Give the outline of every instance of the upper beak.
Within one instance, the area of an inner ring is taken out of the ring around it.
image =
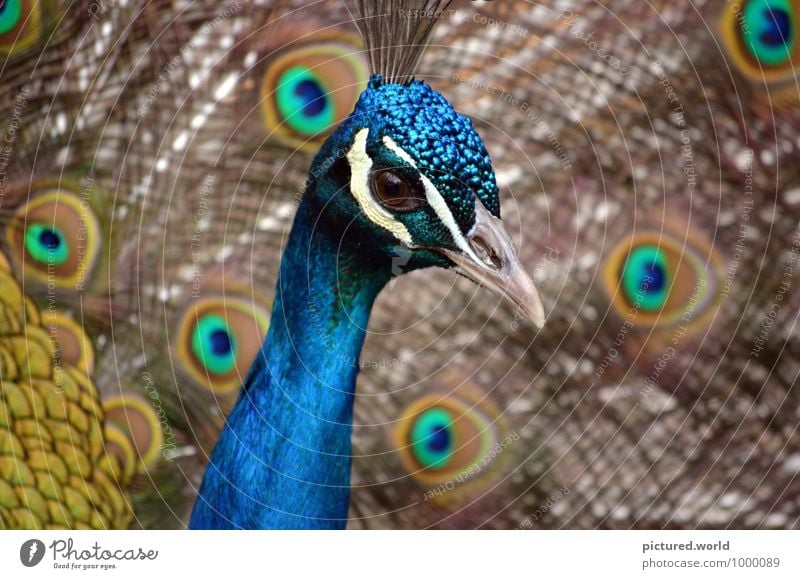
[[[541,328],[545,322],[544,309],[534,282],[522,268],[509,234],[501,220],[490,213],[476,197],[476,222],[471,233],[466,237],[471,253],[442,249],[438,250],[456,264],[456,270],[480,285],[488,288],[496,294],[513,303],[522,314]]]

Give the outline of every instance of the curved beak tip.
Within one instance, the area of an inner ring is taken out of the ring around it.
[[[493,215],[476,198],[476,222],[471,232],[467,237],[469,251],[461,251],[441,250],[455,264],[459,272],[478,284],[485,287],[515,305],[518,312],[531,321],[539,328],[543,327],[546,320],[543,305],[534,281],[522,268],[510,236],[501,220]]]
[[[543,328],[546,322],[545,314],[542,302],[536,289],[527,304],[523,307],[523,311],[527,314],[526,317],[532,321],[539,329]]]
[[[530,320],[540,329],[544,326],[546,321],[544,307],[534,281],[521,267],[519,262],[515,261],[506,283],[503,287],[492,288],[497,293],[515,305],[520,313],[526,318]]]

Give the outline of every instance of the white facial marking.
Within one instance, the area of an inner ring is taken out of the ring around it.
[[[420,172],[420,176],[423,183],[428,204],[433,208],[437,216],[450,232],[456,244],[462,252],[478,262],[481,261],[473,252],[466,238],[461,231],[456,222],[449,207],[439,192],[430,180]],[[383,136],[384,145],[411,166],[418,170],[416,163],[410,155],[402,149],[388,136]]]
[[[357,201],[362,210],[373,223],[390,232],[399,240],[409,247],[414,247],[411,236],[404,224],[397,220],[372,197],[369,188],[369,176],[373,163],[366,151],[366,145],[369,129],[365,128],[356,134],[353,145],[347,155],[347,159],[350,165],[351,173],[351,193]]]

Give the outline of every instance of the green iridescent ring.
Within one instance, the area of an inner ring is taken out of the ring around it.
[[[772,67],[781,65],[791,58],[796,39],[794,27],[795,15],[790,0],[750,0],[742,11],[742,32],[744,43],[753,57],[763,65]]]
[[[303,135],[311,136],[328,129],[334,121],[335,110],[328,90],[320,76],[313,71],[303,66],[295,66],[286,70],[280,77],[276,93],[278,111],[292,129]]]
[[[20,23],[22,12],[22,5],[20,0],[5,0],[4,6],[0,11],[0,35],[6,34],[12,31]]]
[[[663,308],[666,303],[671,280],[669,270],[667,256],[658,246],[646,245],[631,250],[623,269],[622,279],[623,289],[630,303],[637,303],[642,310],[649,311],[655,311]]]
[[[215,314],[208,314],[199,320],[192,334],[192,349],[196,357],[211,374],[223,375],[232,371],[236,365],[236,344],[229,327],[222,316]]]
[[[452,414],[446,410],[439,408],[432,408],[422,413],[413,424],[411,431],[411,441],[415,457],[424,468],[438,469],[445,467],[453,457],[453,437],[452,433],[453,419]]]
[[[25,247],[28,253],[35,261],[45,264],[61,265],[67,261],[69,257],[69,247],[66,239],[63,233],[58,227],[37,223],[33,223],[26,228],[24,238]]]

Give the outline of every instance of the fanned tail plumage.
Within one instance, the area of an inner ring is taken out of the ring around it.
[[[703,1],[526,2],[360,2],[361,21],[353,3],[288,1],[177,5],[167,1],[100,11],[101,3],[69,8],[55,1],[22,4],[32,15],[15,23],[0,12],[1,128],[0,235],[8,263],[0,272],[3,310],[1,423],[18,439],[0,438],[0,466],[24,452],[29,467],[0,467],[0,522],[7,527],[65,526],[184,527],[209,454],[269,325],[279,258],[314,155],[330,131],[349,115],[373,68],[388,71],[387,82],[405,82],[428,44],[415,73],[471,117],[487,144],[505,200],[501,209],[545,301],[549,323],[539,331],[473,285],[444,271],[413,272],[392,282],[375,304],[361,360],[355,411],[351,528],[723,528],[796,528],[798,524],[798,297],[800,194],[796,25],[800,6],[795,0],[751,0],[740,4]],[[403,62],[387,62],[374,38],[410,33],[386,28],[383,14],[426,7],[437,13],[433,37],[408,51]],[[50,396],[53,361],[63,357],[79,398],[60,395],[67,413],[45,434],[25,438],[38,398]],[[79,429],[86,462],[61,472],[35,463],[58,453],[57,429]],[[24,345],[40,345],[43,375],[25,375]],[[75,477],[94,482],[96,495],[73,497]],[[444,425],[430,445],[419,433],[432,423]]]

